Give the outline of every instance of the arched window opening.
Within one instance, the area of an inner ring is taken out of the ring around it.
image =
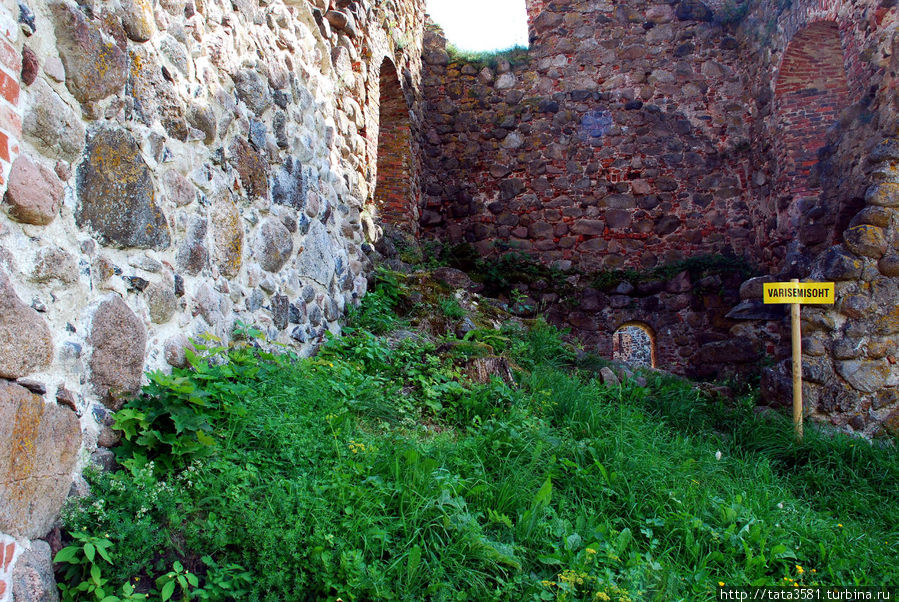
[[[613,335],[613,360],[622,362],[637,366],[656,367],[655,346],[655,336],[651,328],[647,324],[632,322],[623,325],[617,329]]]
[[[777,187],[782,200],[778,208],[778,226],[781,233],[796,232],[798,217],[797,199],[814,199],[820,198],[821,189],[816,170],[819,151],[825,146],[827,131],[836,122],[840,112],[848,104],[849,93],[839,30],[836,24],[831,22],[816,22],[799,31],[793,38],[786,49],[777,77],[775,92],[775,107],[778,131],[775,137],[775,149],[778,166]]]
[[[399,80],[395,66],[388,58],[381,64],[379,90],[379,130],[377,152],[377,178],[374,199],[382,221],[416,231],[418,221],[417,208],[413,202],[412,183],[413,168],[412,163],[410,114]]]

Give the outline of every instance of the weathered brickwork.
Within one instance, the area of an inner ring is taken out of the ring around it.
[[[827,130],[835,124],[841,110],[848,105],[848,89],[838,28],[833,22],[818,22],[796,34],[783,57],[776,81],[774,111],[778,118],[777,127],[784,134],[775,140],[776,154],[783,159],[777,179],[777,189],[795,199],[816,197],[821,193],[817,179],[811,182],[819,151],[826,145]],[[790,230],[797,229],[794,222]]]
[[[750,106],[746,102],[739,68],[741,57],[737,41],[719,26],[692,14],[679,16],[670,3],[622,2],[549,2],[532,21],[532,46],[525,57],[493,66],[450,61],[438,32],[426,36],[426,93],[430,131],[427,139],[437,148],[425,150],[426,181],[424,223],[450,240],[472,242],[486,254],[499,245],[534,254],[549,262],[588,268],[650,267],[700,253],[753,254],[747,192]]]
[[[806,310],[807,397],[811,414],[847,429],[873,434],[899,419],[899,373],[895,307],[899,306],[896,204],[899,121],[899,34],[899,5],[875,0],[818,0],[731,2],[591,2],[571,0],[534,0],[527,3],[531,49],[494,64],[473,64],[451,58],[438,31],[425,37],[425,89],[429,125],[425,132],[422,224],[426,233],[450,242],[472,242],[484,255],[516,249],[562,268],[644,268],[703,253],[736,253],[775,279],[794,277],[837,280],[837,305]],[[760,280],[742,286],[742,299],[720,297],[702,302],[662,298],[663,293],[588,291],[580,307],[555,306],[552,291],[523,291],[546,304],[550,316],[610,358],[614,354],[612,333],[628,320],[647,323],[655,333],[658,366],[702,377],[722,373],[721,357],[753,366],[760,355],[786,357],[783,313],[758,307]],[[765,394],[772,404],[789,400],[789,365],[782,362],[765,376]]]
[[[385,61],[380,74],[380,113],[377,159],[377,182],[374,198],[382,220],[388,223],[402,225],[414,232],[417,231],[419,216],[417,198],[413,193],[412,186],[417,168],[413,162],[411,122],[409,108],[399,83],[395,68],[389,61]]]
[[[878,2],[863,0],[798,0],[786,9],[774,1],[756,2],[738,30],[745,57],[744,69],[753,101],[752,146],[751,210],[762,263],[776,269],[807,270],[811,258],[840,240],[851,219],[862,209],[873,165],[865,159],[885,137],[896,136],[895,66],[891,67],[899,9]],[[803,111],[810,119],[802,120]]]
[[[0,534],[0,602],[7,602],[12,599],[12,583],[13,569],[18,552],[15,540],[8,536]]]
[[[5,191],[11,165],[19,153],[19,143],[22,133],[22,122],[19,108],[20,94],[20,74],[22,70],[22,58],[15,45],[20,34],[12,10],[4,4],[0,4],[0,192]]]

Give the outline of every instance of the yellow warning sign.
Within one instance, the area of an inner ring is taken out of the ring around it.
[[[764,304],[833,304],[835,295],[834,283],[802,283],[783,282],[779,283],[764,283]]]

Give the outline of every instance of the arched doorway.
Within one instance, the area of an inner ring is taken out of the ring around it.
[[[777,130],[774,140],[777,165],[777,228],[780,235],[789,238],[796,233],[799,225],[799,200],[806,199],[813,204],[821,196],[821,186],[816,168],[819,162],[819,152],[827,144],[827,132],[836,122],[841,111],[848,104],[849,92],[838,25],[832,22],[815,22],[797,32],[787,47],[777,75],[775,91],[775,106]]]
[[[379,129],[377,151],[377,176],[374,201],[382,221],[416,232],[418,221],[418,211],[413,199],[412,183],[413,169],[412,161],[410,112],[403,93],[395,66],[390,59],[386,59],[381,63],[379,86]]]
[[[622,362],[637,366],[654,368],[656,366],[655,335],[651,327],[643,323],[637,322],[630,322],[624,324],[617,329],[613,335],[612,347],[613,351],[613,360]]]

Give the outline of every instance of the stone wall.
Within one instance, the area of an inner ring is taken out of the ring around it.
[[[894,268],[899,247],[899,224],[896,213],[899,154],[899,99],[896,76],[899,71],[899,7],[895,3],[859,0],[798,0],[785,9],[769,1],[756,2],[739,29],[739,37],[746,52],[747,77],[754,96],[751,195],[753,219],[765,262],[779,279],[794,277],[838,282],[835,306],[803,308],[804,393],[809,413],[817,419],[870,435],[899,428],[899,368],[896,364],[899,343],[896,313],[899,302],[899,271]],[[764,375],[764,394],[771,403],[785,403],[789,398],[789,366],[786,358]]]
[[[733,262],[698,258],[681,264],[641,273],[623,273],[616,276],[576,273],[535,277],[526,274],[518,281],[514,267],[505,272],[516,293],[508,300],[513,312],[532,317],[540,313],[551,323],[569,332],[584,349],[611,360],[620,359],[624,352],[620,335],[631,325],[648,344],[641,353],[632,356],[631,361],[656,367],[674,373],[702,379],[741,379],[758,374],[765,357],[776,357],[789,353],[789,330],[783,328],[784,306],[740,306],[740,300],[761,297],[761,286],[758,279],[746,281],[745,267]]]
[[[867,158],[878,143],[896,134],[896,101],[895,32],[899,18],[899,9],[886,3],[869,0],[798,0],[786,10],[773,1],[756,2],[738,30],[745,61],[746,80],[753,100],[752,115],[752,220],[765,265],[797,274],[807,271],[812,258],[839,241],[852,218],[864,207],[864,199],[874,165]]]
[[[652,336],[651,354],[654,366],[671,372],[704,379],[742,377],[758,370],[763,354],[775,350],[782,337],[779,329],[767,330],[736,328],[738,322],[728,317],[730,311],[738,302],[741,279],[737,273],[691,273],[685,270],[669,277],[648,279],[633,283],[626,281],[606,289],[584,286],[573,305],[553,305],[547,313],[548,319],[564,328],[569,328],[587,348],[609,359],[615,359],[618,331],[630,324],[638,324]]]
[[[835,307],[805,307],[806,400],[812,417],[869,435],[899,427],[899,330],[895,318],[899,299],[899,200],[899,94],[899,4],[878,0],[802,0],[607,2],[567,0],[527,1],[531,49],[484,64],[451,57],[438,30],[425,34],[425,94],[429,119],[424,146],[423,228],[444,241],[473,243],[483,255],[516,249],[562,269],[646,268],[705,253],[736,254],[770,275],[714,299],[686,287],[680,294],[584,290],[579,307],[553,306],[552,291],[536,291],[558,324],[569,325],[592,347],[612,358],[612,333],[627,321],[643,322],[655,332],[659,367],[701,376],[721,374],[716,357],[749,357],[761,352],[781,363],[764,375],[764,395],[773,405],[790,401],[784,313],[759,306],[762,281],[794,277],[838,281]]]
[[[526,54],[487,64],[450,59],[440,32],[430,31],[425,37],[425,90],[430,127],[425,150],[424,224],[443,239],[472,242],[484,253],[494,252],[497,245],[535,254],[545,261],[588,269],[632,267],[647,268],[703,253],[728,253],[752,257],[756,253],[748,203],[750,104],[743,78],[742,54],[737,41],[701,3],[686,9],[668,2],[557,2],[531,3],[531,47]]]
[[[328,332],[339,333],[339,317],[366,291],[368,241],[378,237],[375,191],[380,174],[404,165],[406,205],[413,208],[418,188],[423,1],[315,0],[82,0],[3,0],[0,21],[0,410],[0,530],[18,541],[0,554],[0,601],[10,598],[13,554],[49,550],[36,541],[48,532],[78,468],[93,448],[115,444],[108,415],[139,389],[144,371],[184,365],[187,340],[207,331],[227,340],[236,321],[260,326],[270,340],[309,353]],[[400,141],[388,131],[380,147],[381,93],[389,85],[393,115],[405,115],[406,134]],[[391,157],[377,156],[385,144]]]

